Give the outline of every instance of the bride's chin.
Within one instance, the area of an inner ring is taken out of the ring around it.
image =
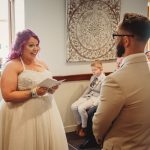
[[[36,55],[32,55],[34,54],[31,55],[32,59],[36,58]]]

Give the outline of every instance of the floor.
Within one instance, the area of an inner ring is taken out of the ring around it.
[[[78,145],[84,142],[84,138],[82,138],[75,134],[75,132],[70,132],[66,134],[68,142],[69,148],[69,150],[80,150],[78,147]],[[87,149],[83,149],[86,150],[99,150],[99,148],[89,148]]]

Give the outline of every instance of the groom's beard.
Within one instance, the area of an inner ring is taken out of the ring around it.
[[[117,49],[116,52],[117,57],[122,57],[124,55],[125,51],[124,45],[120,43],[119,42],[116,48]]]

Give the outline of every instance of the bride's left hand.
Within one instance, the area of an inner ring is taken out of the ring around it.
[[[57,88],[58,90],[59,85],[55,85],[57,86],[54,86],[48,89],[48,92],[52,94],[56,91]]]

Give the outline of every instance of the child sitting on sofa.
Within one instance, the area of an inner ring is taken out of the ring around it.
[[[82,96],[76,101],[71,105],[71,108],[77,124],[77,128],[76,131],[79,136],[85,136],[85,129],[87,126],[87,121],[88,117],[87,110],[94,106],[97,106],[99,102],[99,98],[100,94],[101,86],[102,83],[105,78],[105,76],[103,72],[102,62],[100,60],[96,60],[91,63],[91,69],[93,74],[90,80],[90,83],[88,87]]]

